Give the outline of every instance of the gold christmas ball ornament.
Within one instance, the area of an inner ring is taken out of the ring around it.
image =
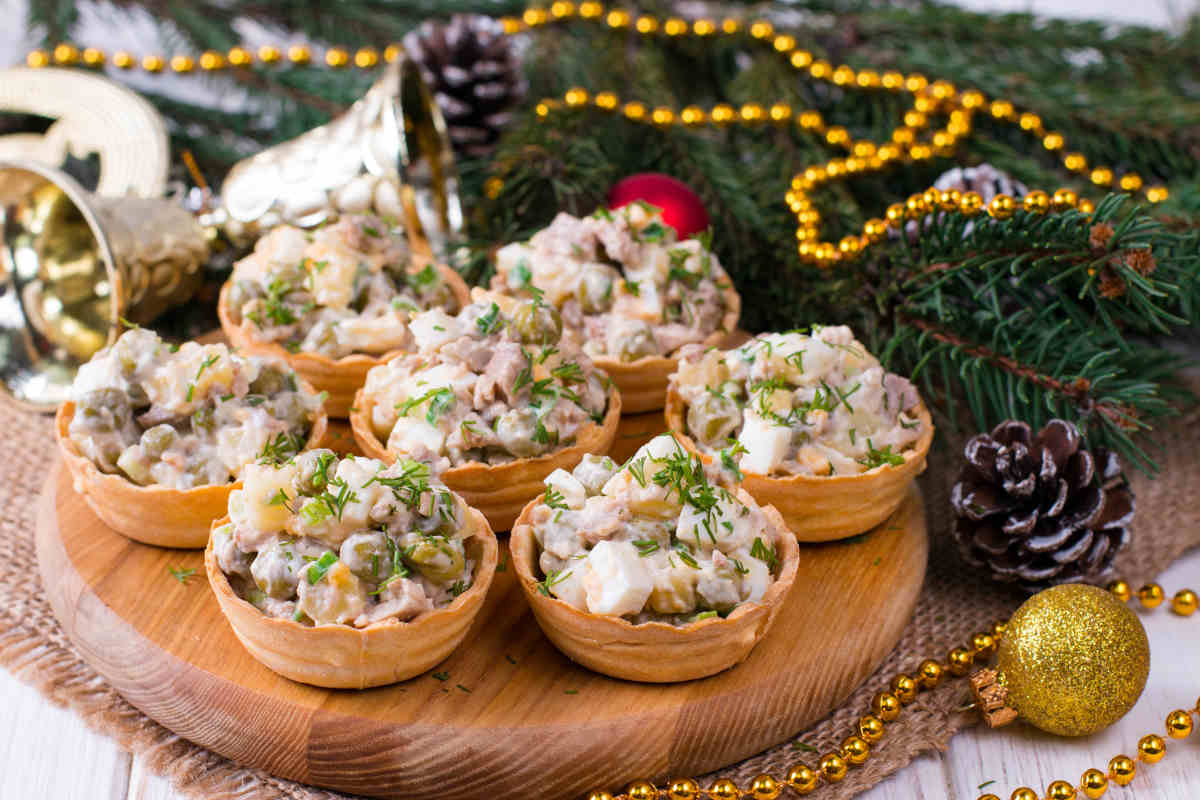
[[[1143,690],[1149,671],[1149,644],[1143,627],[1136,614],[1109,592],[1096,587],[1076,584],[1055,586],[1031,597],[1013,614],[997,652],[998,683],[1007,691],[1006,704],[1032,725],[1052,733],[1068,736],[1086,735],[1105,728],[1128,712]]]
[[[1015,790],[1012,794],[1010,800],[1040,800],[1038,793],[1033,789],[1026,787],[1022,787]]]

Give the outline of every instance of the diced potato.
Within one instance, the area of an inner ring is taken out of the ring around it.
[[[261,531],[275,532],[285,529],[290,513],[288,505],[294,505],[295,493],[292,483],[297,474],[295,464],[285,463],[277,467],[263,464],[247,464],[242,473],[243,484],[244,516],[239,527],[248,526]],[[231,499],[231,514],[234,506]]]
[[[589,612],[594,614],[617,615],[633,614],[641,611],[654,587],[650,572],[631,543],[605,540],[596,544],[588,554],[583,582]]]
[[[584,587],[584,579],[587,570],[586,563],[582,560],[577,560],[572,562],[559,573],[550,587],[550,591],[552,595],[576,608],[583,609],[587,608],[587,593]]]
[[[664,558],[659,570],[654,574],[654,587],[649,596],[646,606],[652,611],[663,614],[679,614],[690,613],[696,609],[696,583],[699,576],[699,571],[677,561],[674,568]]]
[[[587,497],[587,489],[570,473],[560,468],[555,470],[543,480],[546,487],[552,487],[563,496],[564,501],[569,508],[576,509],[582,508]]]
[[[411,417],[402,417],[397,420],[387,441],[387,446],[390,451],[402,454],[417,454],[426,450],[438,454],[443,454],[445,450],[445,434],[425,420]]]
[[[416,348],[422,352],[432,351],[451,341],[460,338],[464,332],[462,323],[456,318],[448,314],[442,309],[436,308],[416,315],[409,321],[409,329],[413,336]]]
[[[318,304],[331,308],[347,308],[354,297],[355,279],[362,263],[359,254],[352,250],[337,245],[331,237],[320,237],[307,248],[308,259],[306,263],[314,299]]]
[[[740,466],[743,471],[767,475],[782,463],[789,451],[792,433],[790,427],[774,424],[771,420],[766,420],[748,408],[745,414],[743,427],[738,439],[747,452],[743,454]]]
[[[332,565],[323,578],[314,583],[310,582],[308,572],[311,567],[302,571],[297,588],[298,598],[297,608],[317,624],[346,624],[351,622],[363,612],[367,602],[367,597],[364,585],[345,564],[339,561]]]

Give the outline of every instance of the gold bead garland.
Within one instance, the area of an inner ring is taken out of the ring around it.
[[[837,242],[819,241],[819,216],[807,194],[827,181],[881,170],[899,161],[920,162],[954,153],[959,139],[971,134],[971,115],[980,110],[998,121],[1014,124],[1035,138],[1047,152],[1056,153],[1067,146],[1063,134],[1046,130],[1039,115],[1018,112],[1011,100],[990,100],[976,89],[960,91],[950,81],[930,81],[923,75],[857,70],[847,65],[834,66],[799,47],[794,36],[776,33],[769,21],[753,21],[748,27],[750,38],[767,42],[796,69],[838,86],[913,93],[914,106],[903,115],[904,125],[893,130],[890,143],[880,146],[870,142],[853,142],[844,127],[826,127],[817,111],[792,112],[784,102],[775,104],[768,115],[758,103],[748,103],[739,112],[724,104],[706,112],[692,105],[678,113],[662,106],[647,114],[644,106],[636,101],[619,106],[626,119],[666,128],[676,123],[695,128],[708,122],[720,126],[736,123],[758,125],[768,117],[776,124],[796,123],[801,129],[821,135],[828,144],[850,149],[851,157],[804,169],[794,177],[785,200],[797,218],[797,252],[803,261],[825,268],[857,259],[869,246],[885,239],[876,219],[867,221],[860,235],[847,236]],[[1091,200],[1078,198],[1072,190],[1060,189],[1053,200],[1044,192],[1036,190],[1019,199],[1003,195],[993,199],[986,211],[995,219],[1008,219],[1018,210],[1038,214],[1076,210],[1089,215],[1095,208]],[[1117,187],[1132,194],[1142,190],[1150,203],[1163,202],[1169,196],[1165,186],[1144,187],[1141,177],[1132,171],[1117,178],[1111,166],[1090,167],[1084,154],[1073,152],[1063,158],[1064,167],[1103,189]],[[731,35],[741,32],[743,26],[734,19],[724,19],[719,28],[713,20],[697,20],[689,27],[684,20],[670,19],[664,23],[643,14],[633,28],[642,35],[694,36]],[[899,229],[905,219],[918,219],[935,211],[977,213],[983,203],[969,192],[955,203],[953,197],[921,200],[909,199],[904,216],[888,214],[887,227]],[[504,32],[514,34],[570,18],[573,10],[564,6],[550,16],[537,9],[527,10],[520,18],[502,18]],[[582,19],[602,17],[611,29],[629,28],[630,12],[615,10],[605,13],[601,3],[584,3],[578,10]],[[545,120],[558,108],[578,109],[588,105],[548,99],[536,105],[538,117]],[[930,127],[930,114],[947,115],[946,127],[933,131],[925,143],[917,135]],[[596,106],[609,111],[618,111],[618,103]]]
[[[894,721],[908,703],[904,697],[936,688],[946,675],[965,675],[976,658],[982,661],[993,655],[1006,630],[1007,620],[995,622],[990,630],[972,634],[969,646],[951,649],[944,662],[929,658],[919,663],[914,676],[903,672],[890,679],[889,690],[876,693],[871,701],[871,712],[859,719],[856,733],[844,739],[839,748],[821,755],[815,767],[800,762],[791,768],[782,780],[765,774],[754,777],[744,790],[728,779],[720,779],[704,790],[693,778],[676,778],[660,789],[647,781],[636,781],[628,786],[625,793],[617,795],[601,790],[590,792],[587,800],[773,800],[781,795],[785,786],[800,796],[811,794],[823,783],[837,783],[845,778],[851,768],[864,764],[870,757],[871,747],[883,737],[886,723]],[[1111,759],[1106,772],[1092,767],[1083,772],[1077,785],[1063,779],[1050,782],[1044,795],[1027,786],[1013,790],[1009,800],[1077,800],[1080,796],[1095,800],[1105,795],[1111,783],[1126,787],[1137,775],[1137,762],[1154,765],[1165,756],[1168,740],[1157,734],[1147,734],[1138,741],[1136,758],[1121,754]],[[1193,708],[1172,711],[1165,719],[1165,731],[1168,739],[1184,739],[1191,735],[1200,712],[1200,699]],[[1147,610],[1161,605],[1162,588],[1156,584],[1148,584],[1136,593],[1139,601]],[[1134,596],[1125,580],[1116,580],[1106,588],[1124,603]],[[996,793],[981,794],[977,800],[1002,800]],[[1181,589],[1174,597],[1197,596],[1191,589]],[[1173,603],[1170,609],[1179,616],[1190,616],[1192,611],[1179,611]],[[1146,590],[1156,586],[1158,593]]]
[[[772,24],[759,19],[747,25],[735,18],[686,20],[674,17],[663,20],[621,9],[606,10],[602,2],[555,0],[548,9],[536,6],[526,9],[520,17],[501,17],[502,32],[511,35],[574,18],[600,22],[614,30],[632,29],[642,36],[693,37],[733,36],[747,33],[751,39],[766,43],[798,71],[841,87],[911,93],[914,106],[903,115],[904,125],[893,130],[890,143],[853,142],[844,127],[826,127],[816,111],[793,113],[785,102],[767,108],[752,102],[737,110],[722,103],[707,112],[693,105],[678,112],[663,106],[650,110],[638,102],[619,104],[611,93],[603,92],[595,97],[596,108],[623,113],[627,119],[661,127],[742,124],[757,125],[769,120],[778,126],[792,123],[851,153],[850,157],[800,171],[784,199],[797,218],[797,251],[802,260],[826,268],[858,258],[869,246],[886,238],[875,219],[867,222],[861,235],[848,236],[836,243],[818,241],[819,214],[812,208],[808,193],[827,181],[879,171],[897,162],[920,162],[954,153],[959,140],[971,134],[973,113],[985,113],[998,121],[1014,124],[1033,137],[1049,154],[1064,151],[1067,142],[1061,133],[1046,130],[1038,114],[1018,112],[1011,100],[989,99],[977,89],[960,90],[952,83],[919,75],[833,65],[800,47],[794,36],[776,32]],[[1168,198],[1168,189],[1160,185],[1145,187],[1141,176],[1131,172],[1117,177],[1111,166],[1090,167],[1083,153],[1071,152],[1062,157],[1063,166],[1101,188],[1143,193],[1147,201],[1158,204]],[[1088,199],[1064,200],[1074,193],[1063,188],[1048,205],[1042,192],[1031,192],[1026,198],[996,198],[987,209],[990,216],[1005,220],[1020,208],[1033,214],[1074,209],[1090,215],[1095,205]],[[139,61],[126,52],[113,53],[112,62],[118,69],[131,69],[139,63],[145,71],[191,73],[197,62],[189,55],[146,55]],[[377,51],[367,46],[354,52],[335,46],[324,52],[323,62],[332,68],[374,69],[381,59]],[[211,50],[200,57],[199,67],[208,72],[253,66],[254,56],[243,47],[233,47],[226,56]],[[968,192],[956,206],[952,199],[908,205],[908,219],[917,219],[933,211],[977,213],[980,205]],[[62,42],[49,53],[41,49],[30,52],[26,60],[30,67],[78,64],[79,48]],[[299,44],[288,49],[287,62],[298,65],[309,64],[312,57],[308,48]],[[270,65],[284,62],[279,48],[264,46],[258,51],[259,62]],[[931,132],[926,143],[917,136],[929,128],[931,114],[941,114],[949,119],[945,127]],[[101,67],[107,59],[102,50],[87,48],[82,61],[90,67]],[[534,108],[541,119],[562,105],[558,100],[544,100]],[[383,50],[384,61],[394,62],[402,50],[393,43]],[[903,220],[888,216],[888,227],[898,228]],[[565,106],[578,109],[588,104],[585,99]]]

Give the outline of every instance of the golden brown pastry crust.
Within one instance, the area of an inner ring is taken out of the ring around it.
[[[205,547],[212,520],[227,514],[228,494],[242,486],[241,480],[219,485],[207,485],[184,490],[158,485],[140,486],[117,474],[104,473],[89,459],[84,456],[69,436],[69,426],[75,410],[74,402],[68,401],[58,408],[55,422],[56,438],[60,454],[72,477],[75,491],[82,495],[90,508],[109,527],[128,538],[150,545],[175,548],[196,549]],[[305,449],[319,448],[326,434],[328,418],[321,408],[313,423]],[[308,391],[316,393],[307,382],[300,380],[301,386]]]
[[[739,604],[727,618],[714,617],[679,626],[658,621],[635,625],[620,617],[590,614],[552,596],[542,594],[537,587],[539,548],[528,520],[537,500],[525,506],[510,536],[510,550],[518,581],[528,600],[538,624],[554,645],[571,659],[596,672],[618,678],[651,683],[680,682],[714,675],[745,660],[759,640],[768,632],[794,583],[799,559],[799,547],[776,510],[769,506],[761,507],[775,529],[774,541],[780,558],[779,572],[760,601]],[[739,490],[739,499],[748,500],[748,496]]]
[[[624,413],[633,414],[663,409],[670,375],[678,368],[678,357],[654,355],[627,362],[604,356],[593,358],[594,363],[614,381],[621,393]],[[722,347],[735,332],[740,318],[741,299],[731,282],[722,292],[726,307],[721,326],[700,344],[705,347]]]
[[[605,455],[613,445],[622,409],[622,397],[614,386],[608,391],[608,408],[601,424],[590,423],[579,430],[575,444],[544,455],[496,465],[473,462],[449,468],[440,476],[444,483],[466,501],[468,505],[482,511],[494,531],[508,531],[527,502],[544,493],[543,479],[556,469],[572,470],[586,454]],[[363,454],[390,464],[395,460],[397,454],[388,451],[376,436],[370,422],[373,402],[361,389],[356,396],[350,421],[355,440]]]
[[[330,417],[342,419],[348,416],[356,392],[364,385],[367,371],[404,351],[392,350],[377,356],[355,353],[336,359],[320,354],[301,351],[293,353],[277,343],[257,339],[253,324],[244,319],[240,325],[233,323],[228,306],[228,292],[232,284],[232,277],[221,289],[217,310],[221,326],[231,345],[246,353],[271,356],[285,361],[301,376],[311,383],[319,391],[327,391],[326,410]],[[450,267],[430,261],[415,252],[412,257],[414,264],[434,263],[443,278],[451,288],[461,307],[470,304],[470,291],[460,275]]]
[[[916,412],[923,425],[922,435],[912,447],[902,452],[904,463],[896,466],[884,465],[859,474],[826,476],[796,475],[778,477],[746,472],[741,484],[759,504],[770,504],[778,509],[789,528],[800,541],[813,542],[836,540],[864,533],[885,521],[903,503],[909,484],[925,470],[927,456],[934,434],[931,416],[924,402],[919,401]],[[673,381],[668,391],[665,412],[667,426],[687,449],[709,463],[713,456],[702,452],[688,435],[684,421],[686,405]]]
[[[320,687],[361,689],[400,682],[421,674],[443,660],[462,642],[483,604],[498,562],[498,540],[479,511],[468,510],[472,530],[464,542],[468,555],[476,561],[472,586],[445,607],[420,614],[409,621],[385,620],[360,629],[347,625],[306,626],[291,620],[269,617],[247,601],[237,596],[217,563],[210,540],[205,552],[206,573],[220,608],[249,654],[268,668],[292,680]],[[213,529],[229,520],[223,518],[212,523]]]

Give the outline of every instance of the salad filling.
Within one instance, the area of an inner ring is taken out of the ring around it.
[[[311,232],[287,225],[275,228],[256,243],[254,251],[235,265],[228,296],[228,313],[235,324],[250,323],[258,340],[278,343],[290,351],[317,353],[336,359],[354,353],[378,354],[411,346],[408,323],[413,314],[434,307],[455,311],[459,306],[452,289],[434,264],[414,265],[402,226],[379,217],[351,214]]]
[[[431,474],[428,465],[401,458],[389,467],[378,460],[358,457],[339,458],[330,450],[306,451],[283,463],[258,463],[246,467],[243,489],[230,493],[229,522],[212,530],[214,558],[236,593],[270,617],[293,620],[306,625],[349,625],[360,628],[386,620],[406,621],[428,611],[445,607],[472,585],[475,564],[463,542],[472,536],[466,504]]]
[[[439,309],[418,314],[410,323],[416,350],[371,369],[367,376],[364,393],[370,404],[370,425],[389,451],[432,463],[437,471],[469,462],[501,464],[545,454],[574,444],[582,428],[603,421],[608,403],[608,379],[569,338],[563,337],[560,313],[537,296],[521,301],[476,290],[476,301],[454,317]]]
[[[589,355],[629,362],[648,356],[666,356],[688,343],[701,343],[720,329],[727,310],[725,291],[733,285],[713,252],[709,235],[679,241],[673,228],[663,221],[660,209],[638,201],[614,211],[601,209],[585,219],[562,213],[527,242],[509,244],[497,252],[493,288],[522,297],[537,291],[560,312],[568,335]]]
[[[590,614],[619,616],[635,624],[653,621],[682,625],[710,617],[725,616],[741,604],[758,602],[779,573],[774,527],[748,494],[733,490],[732,473],[703,463],[670,435],[657,436],[619,468],[610,458],[587,455],[571,473],[559,469],[545,479],[545,494],[531,512],[530,524],[541,551],[538,564],[544,577],[537,589]]]
[[[140,485],[156,484],[182,490],[199,486],[225,484],[240,477],[244,466],[260,458],[287,459],[303,449],[323,403],[321,395],[305,390],[287,365],[272,359],[238,355],[222,344],[201,345],[190,341],[178,347],[166,344],[151,330],[131,329],[81,367],[70,392],[76,408],[67,433],[80,452],[103,472],[121,475]]]
[[[883,466],[904,464],[904,455],[927,431],[918,410],[920,398],[910,380],[886,371],[845,326],[813,327],[811,331],[761,334],[742,346],[728,351],[685,348],[671,382],[686,406],[684,421],[687,434],[705,451],[742,470],[764,475],[854,475]]]

